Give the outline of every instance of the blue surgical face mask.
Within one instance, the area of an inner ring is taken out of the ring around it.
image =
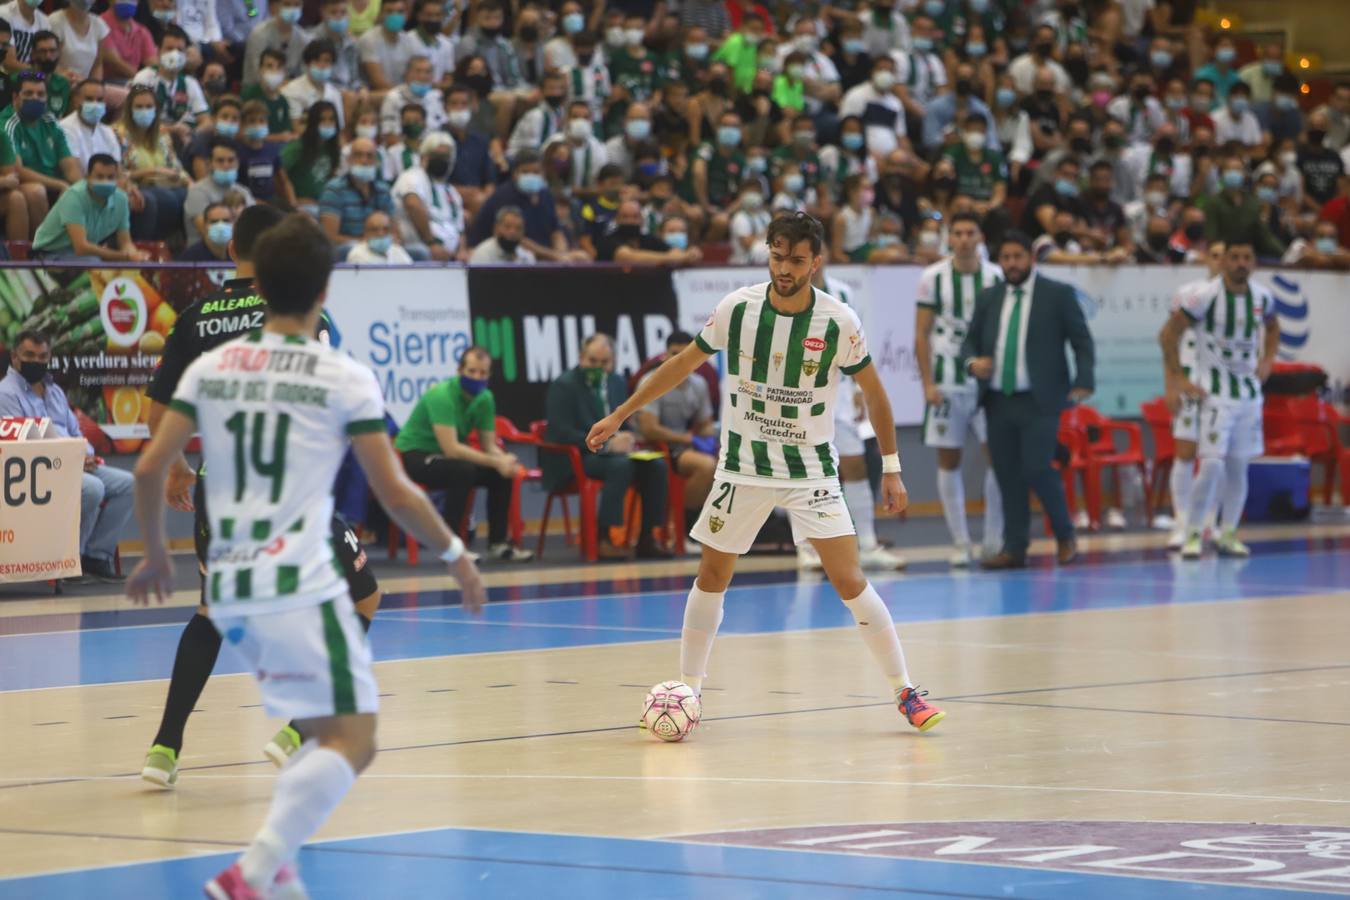
[[[332,68],[328,66],[311,65],[308,69],[308,73],[311,79],[316,83],[322,85],[328,83],[332,75]]]
[[[115,182],[106,181],[92,182],[94,181],[87,182],[89,193],[98,198],[105,200],[109,198],[116,192],[117,188]]]
[[[944,13],[946,4],[944,0],[926,0],[924,5],[926,14],[932,17],[939,17]]]
[[[383,21],[384,27],[391,32],[397,32],[402,30],[406,23],[406,16],[402,13],[389,13],[384,16]]]
[[[647,139],[651,132],[651,120],[643,119],[628,120],[625,124],[625,132],[629,138],[635,141],[641,141]]]
[[[103,101],[86,101],[81,104],[81,119],[88,125],[95,125],[101,121],[105,115],[107,110],[106,105]]]
[[[233,226],[231,222],[225,221],[216,221],[208,225],[207,232],[207,237],[210,242],[218,246],[225,246],[231,240],[233,231]]]
[[[132,120],[136,126],[144,129],[149,127],[154,123],[156,116],[156,110],[153,108],[138,108],[132,110]]]
[[[125,20],[131,19],[135,14],[137,7],[137,3],[123,2],[116,2],[113,6],[115,15],[118,19]]]
[[[794,172],[784,176],[784,186],[787,191],[792,194],[798,194],[804,189],[804,178],[802,174]]]
[[[327,27],[335,34],[342,34],[346,33],[349,27],[349,22],[348,17],[343,17],[326,20]]]
[[[1016,100],[1016,92],[1013,88],[1007,87],[997,87],[995,98],[997,105],[1001,108],[1007,108],[1012,106]]]
[[[1236,190],[1241,188],[1245,182],[1245,176],[1242,171],[1229,169],[1222,172],[1222,183],[1226,188]]]
[[[1076,197],[1079,192],[1078,186],[1074,181],[1063,178],[1058,178],[1055,182],[1055,188],[1058,194],[1067,197]]]
[[[215,133],[221,137],[232,138],[238,134],[240,126],[238,122],[228,121],[217,121],[215,124]]]
[[[255,125],[244,128],[244,134],[247,139],[251,141],[261,141],[266,139],[269,133],[269,128],[265,125]]]
[[[1266,203],[1274,203],[1278,198],[1278,192],[1276,188],[1268,186],[1258,186],[1256,190],[1256,195],[1259,201]]]
[[[854,38],[850,38],[843,41],[843,47],[846,52],[854,54],[859,54],[864,53],[866,49],[866,45],[864,39]]]
[[[976,58],[981,58],[987,54],[987,44],[980,42],[968,42],[965,49],[968,56]]]
[[[664,235],[664,239],[668,246],[674,249],[685,250],[688,246],[688,236],[687,232],[681,231],[676,232],[671,232]]]
[[[1272,77],[1279,75],[1283,70],[1283,64],[1277,60],[1263,60],[1262,65],[1262,69],[1265,74]]]
[[[1274,106],[1280,110],[1289,111],[1296,109],[1298,104],[1294,97],[1284,94],[1277,94],[1274,98]]]
[[[568,34],[575,34],[583,30],[585,26],[585,18],[583,14],[574,12],[565,15],[562,19],[563,30]]]
[[[933,42],[931,38],[923,36],[917,36],[912,39],[912,45],[914,50],[923,53],[931,52],[933,48]]]
[[[1237,116],[1241,116],[1247,112],[1250,108],[1250,102],[1244,97],[1235,97],[1230,99],[1229,103],[1232,113]]]
[[[1151,52],[1150,59],[1155,68],[1164,69],[1168,68],[1172,63],[1173,57],[1170,52],[1163,50],[1156,50]]]
[[[332,124],[322,124],[318,126],[317,131],[320,138],[325,141],[333,139],[337,133],[337,126]]]
[[[302,8],[284,7],[279,10],[279,18],[284,22],[292,25],[298,23],[302,14]]]
[[[370,183],[375,180],[377,172],[377,167],[373,164],[365,164],[363,165],[351,165],[350,170],[351,177],[359,182],[366,183]]]
[[[488,379],[480,379],[470,378],[461,374],[458,378],[459,385],[462,391],[467,395],[473,397],[478,395],[488,387]]]
[[[425,97],[429,92],[432,86],[428,83],[422,82],[409,82],[410,93],[417,98]]]
[[[517,188],[522,192],[528,194],[533,194],[543,190],[546,185],[544,177],[540,173],[520,173],[515,179]]]
[[[708,45],[703,43],[693,43],[685,46],[685,52],[688,57],[696,61],[701,61],[707,58],[709,51]]]
[[[851,133],[846,133],[841,136],[841,142],[843,147],[851,151],[856,151],[862,148],[864,144],[864,135],[856,131]]]
[[[1236,54],[1234,48],[1223,47],[1216,50],[1215,57],[1217,61],[1226,65],[1230,64],[1234,61]]]
[[[1315,239],[1315,247],[1319,253],[1328,255],[1336,252],[1339,247],[1337,239],[1333,237],[1325,236],[1320,236]]]
[[[213,169],[211,174],[213,182],[221,187],[231,187],[237,182],[238,173],[236,169],[223,170]]]
[[[734,147],[739,145],[741,140],[741,129],[737,126],[719,126],[717,134],[719,144],[726,147]]]
[[[752,156],[747,159],[747,165],[750,171],[761,174],[767,171],[768,165],[768,161],[766,157],[760,156]]]
[[[367,240],[368,247],[374,252],[380,255],[386,255],[392,246],[392,237],[387,235],[379,237],[373,237]]]

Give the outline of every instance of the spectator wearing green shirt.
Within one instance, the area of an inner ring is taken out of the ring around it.
[[[743,133],[740,116],[728,107],[719,118],[714,147],[705,144],[697,150],[691,165],[691,174],[696,202],[710,212],[708,240],[721,240],[726,238],[730,217],[730,210],[726,208],[735,200],[738,189],[746,177],[747,161],[741,148]]]
[[[1271,231],[1267,222],[1261,215],[1261,204],[1255,193],[1248,188],[1245,164],[1241,156],[1233,155],[1222,160],[1220,177],[1221,191],[1210,198],[1205,206],[1205,236],[1208,241],[1223,241],[1230,246],[1235,243],[1252,243],[1260,258],[1276,258],[1284,255],[1285,247]]]
[[[799,50],[795,50],[786,57],[782,73],[775,76],[772,89],[772,101],[783,109],[799,113],[805,110],[805,69],[808,56]]]
[[[34,229],[47,215],[49,204],[45,188],[41,184],[21,181],[17,156],[7,134],[0,130],[0,210],[4,217],[5,237],[10,240],[27,240],[31,238]]]
[[[118,187],[119,165],[113,157],[100,153],[91,156],[87,179],[78,182],[63,193],[37,230],[33,244],[34,256],[53,258],[77,258],[109,262],[140,262],[149,256],[134,245],[130,232],[130,216],[127,195]],[[104,246],[114,237],[115,247]]]
[[[338,172],[340,161],[340,148],[338,134],[338,119],[336,107],[327,101],[318,101],[309,110],[304,131],[298,139],[285,145],[281,157],[282,165],[292,185],[299,209],[309,212],[317,218],[320,198],[327,182]]]
[[[486,487],[489,528],[488,556],[498,560],[529,561],[534,553],[512,545],[508,539],[509,515],[515,476],[521,466],[516,457],[499,447],[496,440],[494,396],[488,387],[493,359],[483,347],[471,346],[461,356],[457,376],[435,384],[418,401],[394,443],[402,455],[405,469],[413,480],[431,490],[446,492],[444,514],[449,527],[469,543],[470,537],[463,529],[469,494],[476,487]],[[470,446],[468,439],[476,432],[480,449]]]
[[[40,73],[28,71],[19,76],[17,94],[12,114],[4,123],[6,135],[18,156],[20,181],[39,184],[48,190],[49,199],[53,199],[81,179],[79,164],[69,149],[65,135],[56,118],[48,111],[46,78]]]
[[[48,110],[59,120],[70,111],[72,92],[72,85],[69,79],[57,71],[61,55],[60,40],[56,34],[45,29],[34,33],[32,48],[32,66],[46,77]]]
[[[262,102],[267,109],[268,117],[267,121],[269,133],[267,138],[268,142],[289,142],[297,137],[291,118],[289,100],[279,92],[286,79],[286,55],[278,50],[269,48],[262,53],[259,64],[259,82],[244,88],[240,99],[246,101],[257,100]]]
[[[963,121],[960,143],[946,147],[943,154],[952,160],[956,173],[956,194],[972,198],[975,210],[982,218],[993,209],[1001,208],[1006,196],[1008,171],[1007,165],[1001,153],[988,147],[987,122],[982,113],[969,113]]]
[[[713,56],[713,60],[726,63],[732,71],[734,85],[739,92],[750,93],[758,63],[758,49],[764,38],[766,25],[758,15],[745,15],[739,30],[727,38]]]

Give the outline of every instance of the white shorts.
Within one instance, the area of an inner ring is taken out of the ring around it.
[[[1263,426],[1263,403],[1261,399],[1236,400],[1208,397],[1202,402],[1198,424],[1198,456],[1202,459],[1220,459],[1228,457],[1250,459],[1261,455],[1264,451]]]
[[[212,621],[225,640],[241,656],[258,681],[267,713],[271,716],[300,719],[359,713],[375,713],[378,708],[378,689],[373,676],[371,649],[351,599],[345,596],[324,603],[273,613],[251,615],[212,615]]]
[[[720,473],[690,535],[700,543],[726,553],[743,554],[749,551],[766,520],[776,507],[784,509],[790,518],[794,543],[801,544],[810,539],[825,539],[855,534],[853,521],[843,498],[840,484],[836,481],[827,486],[809,487],[781,487],[730,482],[722,479]]]
[[[1174,439],[1188,441],[1194,443],[1199,443],[1201,401],[1193,397],[1183,396],[1181,409],[1173,417],[1173,423],[1172,432]]]
[[[968,432],[972,432],[981,444],[987,443],[987,431],[984,411],[979,408],[977,392],[967,390],[943,392],[943,403],[936,405],[927,405],[924,411],[923,439],[926,446],[936,448],[960,449],[965,446]]]

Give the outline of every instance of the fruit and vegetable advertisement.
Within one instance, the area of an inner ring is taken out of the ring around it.
[[[0,268],[0,347],[9,348],[20,331],[36,328],[52,338],[51,376],[66,392],[87,436],[100,454],[137,452],[149,437],[147,388],[180,310],[215,289],[229,271],[194,268],[97,269],[81,268],[5,268]],[[8,352],[0,354],[0,369],[7,368]]]

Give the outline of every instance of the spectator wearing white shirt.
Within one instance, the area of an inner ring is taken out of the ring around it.
[[[344,106],[341,91],[331,83],[335,54],[333,44],[321,39],[313,41],[305,47],[303,55],[304,73],[288,82],[281,88],[281,95],[287,99],[291,119],[294,124],[300,122],[309,108],[321,100],[332,103],[337,111],[339,129],[343,127]]]
[[[523,150],[541,150],[548,138],[562,130],[565,126],[563,106],[566,99],[566,89],[562,73],[547,73],[541,81],[541,100],[522,115],[511,130],[506,150],[507,159],[512,159]]]
[[[469,256],[462,237],[465,231],[464,204],[457,190],[448,183],[449,172],[453,169],[457,149],[452,137],[445,131],[432,131],[421,142],[420,164],[402,173],[394,184],[392,191],[400,237],[409,254],[419,260],[430,259],[438,261],[465,260]]]
[[[932,19],[925,15],[919,15],[912,21],[911,49],[892,52],[891,56],[896,62],[897,92],[910,115],[921,119],[926,105],[943,91],[947,84],[945,68],[941,57],[936,51],[936,28]]]
[[[1120,95],[1109,102],[1106,108],[1107,113],[1125,126],[1127,138],[1131,143],[1150,143],[1154,135],[1167,121],[1166,112],[1154,95],[1153,79],[1148,72],[1138,72],[1133,78],[1129,95]]]
[[[865,53],[874,58],[888,55],[894,51],[911,49],[911,37],[909,24],[900,5],[896,4],[889,9],[883,6],[876,7],[870,15],[861,16]]]
[[[567,96],[569,100],[584,100],[591,106],[593,120],[600,122],[613,91],[613,84],[604,54],[596,51],[597,38],[591,32],[583,32],[574,36],[572,42],[575,52],[574,64],[562,69],[567,86]],[[675,82],[667,82],[667,87]]]
[[[592,194],[600,171],[607,163],[606,145],[595,137],[589,106],[585,101],[573,101],[568,108],[568,118],[563,131],[551,137],[544,145],[544,151],[553,144],[565,141],[570,145],[572,163],[569,181],[575,196],[586,196]]]
[[[759,264],[768,262],[768,248],[765,242],[768,227],[772,220],[772,211],[766,206],[762,180],[756,176],[741,183],[736,212],[731,216],[730,227],[732,250],[730,260],[731,264]]]
[[[427,131],[424,109],[420,105],[408,104],[403,107],[392,131],[386,131],[382,126],[383,140],[377,142],[381,157],[380,165],[386,181],[392,184],[405,172],[421,165],[420,144]]]
[[[1262,143],[1262,129],[1255,115],[1251,110],[1251,88],[1244,82],[1238,82],[1229,89],[1226,103],[1210,115],[1214,123],[1216,143],[1221,146],[1231,141],[1236,141],[1246,146],[1249,150],[1256,147]]]
[[[577,36],[585,32],[587,24],[583,9],[578,0],[565,0],[561,7],[558,20],[559,28],[558,34],[545,43],[544,50],[544,58],[546,67],[551,70],[565,70],[577,65],[578,50],[575,44]],[[594,35],[591,37],[591,49],[594,50]]]
[[[455,48],[450,38],[441,33],[444,26],[446,5],[440,0],[416,0],[413,6],[413,15],[416,28],[410,33],[422,54],[432,62],[432,83],[442,91],[448,88],[453,78],[455,62]]]
[[[119,160],[122,156],[121,143],[111,127],[103,123],[107,110],[105,99],[105,88],[101,82],[94,80],[85,80],[75,88],[71,113],[59,122],[72,155],[78,161],[81,171],[87,171],[89,160],[93,155],[102,153]]]
[[[1055,30],[1049,26],[1042,25],[1036,29],[1033,41],[1028,51],[1014,59],[1009,66],[1008,72],[1012,77],[1014,87],[1020,96],[1032,93],[1037,72],[1044,68],[1048,68],[1054,76],[1056,94],[1067,95],[1073,87],[1072,82],[1066,70],[1055,60],[1056,46]]]
[[[407,66],[405,81],[386,93],[381,103],[381,131],[385,142],[389,143],[398,139],[401,133],[401,111],[409,105],[421,106],[424,112],[424,126],[432,130],[440,130],[446,119],[441,91],[433,85],[434,66],[428,57],[414,57]]]
[[[516,264],[531,265],[536,262],[536,258],[532,252],[521,245],[525,232],[525,225],[523,213],[519,207],[507,205],[500,208],[494,218],[494,235],[476,246],[468,259],[471,264]]]
[[[361,55],[361,62],[365,80],[374,94],[382,95],[403,81],[410,61],[414,56],[423,55],[415,37],[403,30],[407,16],[407,0],[383,0],[380,12],[380,24],[363,34],[357,42]]]
[[[346,257],[346,262],[361,265],[411,265],[414,261],[406,250],[394,242],[390,218],[386,213],[377,210],[369,214],[364,223],[362,239],[352,245]]]
[[[293,76],[298,74],[304,47],[310,40],[309,35],[298,25],[303,11],[302,0],[282,0],[272,8],[273,15],[252,28],[245,43],[242,77],[242,85],[246,88],[258,84],[260,80],[260,59],[265,50],[272,49],[285,54],[287,61],[287,74]]]
[[[227,65],[233,62],[234,58],[227,43],[224,39],[217,12],[217,0],[177,0],[176,21],[187,35],[192,45],[199,47],[205,59],[213,59]]]
[[[1155,175],[1165,178],[1167,193],[1174,197],[1189,198],[1192,192],[1192,160],[1190,156],[1179,152],[1174,129],[1168,125],[1159,130],[1152,144],[1135,144],[1125,151],[1122,161],[1130,188],[1125,192],[1130,200],[1138,199],[1146,189],[1147,182]]]
[[[12,31],[12,39],[4,60],[4,69],[8,72],[17,72],[27,68],[31,62],[35,36],[38,32],[51,30],[49,18],[39,8],[41,4],[31,4],[25,0],[13,0],[0,6],[0,16],[10,24]]]
[[[90,15],[88,8],[88,0],[75,0],[65,8],[57,11],[49,19],[50,27],[60,42],[59,68],[77,73],[82,78],[103,79],[105,53],[102,41],[110,32],[110,27],[101,17]]]
[[[816,20],[804,17],[795,22],[792,41],[784,42],[777,50],[778,71],[784,71],[786,58],[794,51],[802,53],[806,58],[803,67],[802,78],[805,83],[805,102],[807,112],[813,115],[817,114],[825,104],[837,104],[842,94],[839,71],[831,59],[820,51]]]
[[[870,80],[854,87],[843,98],[840,108],[840,117],[857,116],[864,124],[865,146],[873,157],[882,157],[898,147],[908,144],[905,111],[896,92],[895,62],[889,55],[875,59]]]
[[[360,51],[356,40],[350,33],[350,16],[346,0],[323,0],[321,7],[322,22],[308,32],[305,44],[320,39],[326,40],[333,45],[335,53],[331,83],[344,92],[356,92],[364,88]],[[303,51],[301,47],[295,58],[299,60]]]
[[[185,146],[197,126],[206,127],[210,122],[208,102],[197,79],[183,71],[188,62],[188,35],[176,25],[168,25],[160,37],[157,67],[145,67],[133,78],[132,84],[148,86],[153,90],[159,107],[162,126],[171,134],[179,148]]]
[[[606,162],[621,167],[627,180],[632,180],[634,173],[635,154],[639,147],[651,140],[652,130],[652,117],[650,107],[644,103],[631,103],[626,112],[623,132],[612,137],[604,143]]]

